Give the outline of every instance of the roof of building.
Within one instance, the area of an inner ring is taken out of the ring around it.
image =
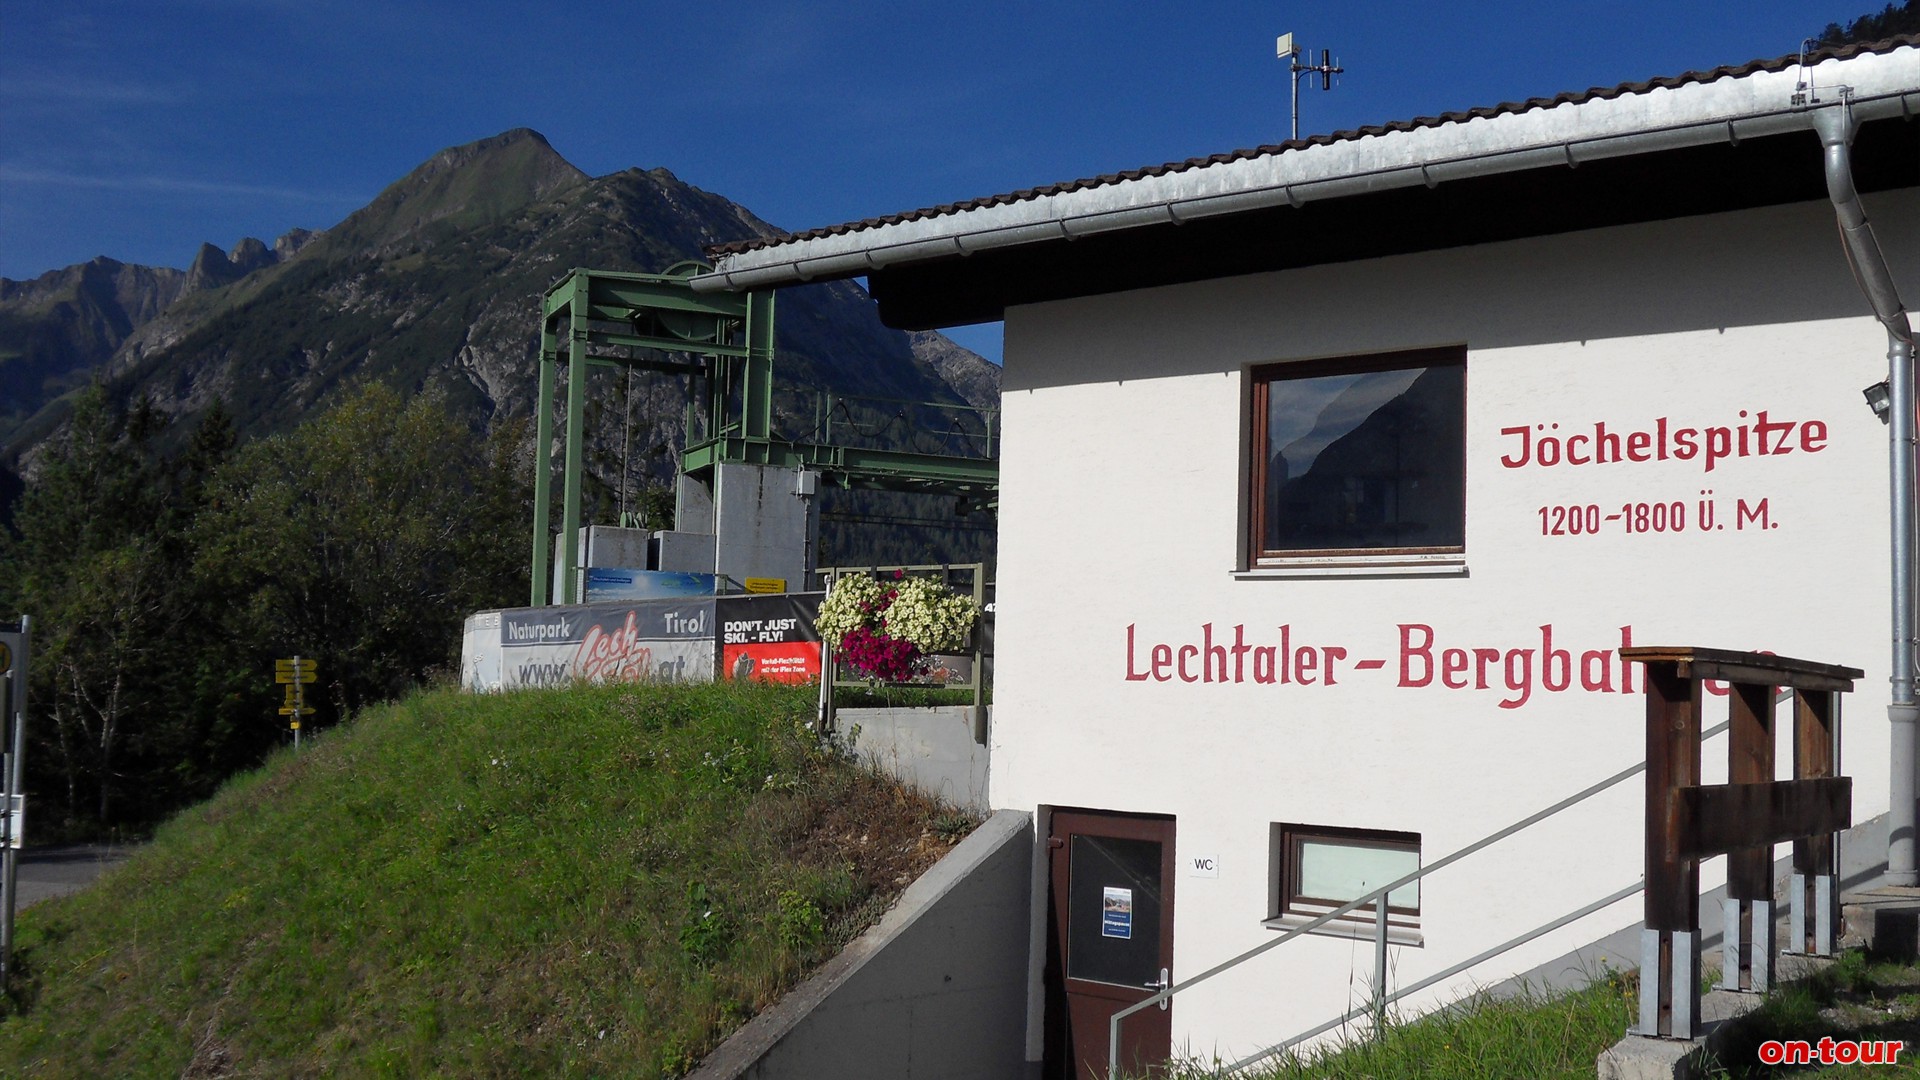
[[[813,280],[867,275],[890,323],[927,326],[997,317],[1007,304],[1302,264],[1230,258],[1217,267],[1165,268],[1137,275],[1080,275],[1069,285],[1009,281],[983,288],[981,274],[1005,276],[1006,260],[979,260],[979,254],[1020,249],[1028,256],[1067,243],[1124,232],[1154,237],[1135,253],[1163,260],[1202,239],[1192,225],[1206,218],[1268,215],[1277,208],[1293,209],[1300,221],[1270,221],[1267,227],[1295,231],[1308,224],[1299,209],[1330,200],[1376,201],[1401,189],[1434,189],[1454,184],[1489,190],[1502,188],[1500,178],[1629,157],[1678,156],[1701,168],[1727,169],[1734,160],[1721,150],[1809,130],[1808,110],[1843,103],[1837,87],[1851,88],[1846,103],[1863,122],[1910,118],[1920,103],[1920,35],[1794,55],[1362,128],[952,203],[771,238],[711,247],[717,273],[699,282],[702,288],[733,290],[780,286]],[[1816,197],[1818,189],[1762,181],[1719,201],[1696,199],[1662,209],[1620,207],[1610,217],[1570,208],[1564,219],[1451,238],[1465,242]],[[1368,234],[1355,238],[1326,221],[1318,230],[1342,241],[1311,262],[1377,255],[1396,248]],[[882,278],[900,287],[975,290],[972,298],[910,304],[889,316]],[[1050,279],[1088,259],[1055,255],[1027,261]],[[1919,183],[1896,166],[1884,177],[1869,171],[1862,189]],[[1460,193],[1452,193],[1408,214],[1465,209]],[[1570,196],[1586,185],[1546,178],[1549,193]],[[968,270],[938,268],[970,255]],[[1758,165],[1770,154],[1748,154],[1744,164]],[[1804,151],[1817,156],[1817,141],[1802,139]],[[1172,228],[1188,234],[1178,242],[1165,233]]]
[[[1173,173],[1359,139],[1586,102],[1747,76],[1757,72],[1779,72],[1796,67],[1803,61],[1798,53],[1786,56],[1622,84],[1457,111],[1341,131],[1025,189],[812,229],[771,238],[760,238],[710,246],[706,253],[715,257],[956,213],[976,208],[1028,201],[1052,195]],[[1920,34],[1871,43],[1859,43],[1823,50],[1806,57],[1808,63],[1886,51],[1894,46],[1920,44]]]

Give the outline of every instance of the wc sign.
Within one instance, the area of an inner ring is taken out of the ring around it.
[[[1217,855],[1207,855],[1193,855],[1188,857],[1188,876],[1196,878],[1219,878],[1219,859]]]

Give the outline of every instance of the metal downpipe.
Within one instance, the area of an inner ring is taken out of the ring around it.
[[[1913,342],[1891,336],[1889,346],[1891,415],[1890,440],[1893,551],[1893,640],[1892,695],[1888,709],[1890,729],[1890,769],[1887,885],[1902,886],[1920,885],[1920,870],[1916,866],[1916,724],[1920,719],[1920,706],[1916,706],[1914,686],[1915,669],[1913,644],[1915,634],[1914,567],[1916,526],[1914,500],[1915,464],[1915,382]]]
[[[1911,325],[1855,187],[1850,164],[1850,144],[1857,128],[1850,101],[1844,95],[1838,103],[1814,110],[1811,121],[1822,141],[1828,190],[1857,280],[1888,334],[1890,419],[1891,599],[1892,647],[1888,715],[1891,732],[1887,885],[1920,885],[1920,873],[1916,873],[1916,721],[1920,716],[1915,700],[1915,404],[1914,352]]]

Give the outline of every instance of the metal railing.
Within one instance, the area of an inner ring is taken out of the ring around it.
[[[1630,897],[1644,889],[1645,879],[1641,878],[1630,885],[1475,956],[1374,1000],[1289,1039],[1225,1067],[1225,1071],[1234,1071],[1286,1051],[1297,1045],[1360,1017],[1372,1014],[1376,1025],[1383,1021],[1386,1007],[1398,1000],[1428,988],[1508,951]]]
[[[951,457],[988,460],[998,457],[999,408],[842,394],[829,391],[802,391],[797,395],[804,413],[782,418],[783,423],[808,427],[792,440],[826,445],[895,450]]]
[[[1377,1032],[1384,1021],[1386,1008],[1392,1002],[1433,985],[1633,895],[1644,887],[1644,879],[1612,894],[1389,995],[1386,986],[1388,935],[1386,896],[1647,771],[1644,760],[1385,885],[1375,889],[1255,947],[1112,1014],[1109,1026],[1108,1079],[1120,1080],[1120,1038],[1122,1021],[1265,953],[1361,909],[1372,908],[1375,946],[1372,999],[1368,1004],[1223,1068],[1229,1074],[1272,1056],[1363,1015],[1372,1014]],[[1731,722],[1722,722],[1702,732],[1703,741],[1728,731]]]

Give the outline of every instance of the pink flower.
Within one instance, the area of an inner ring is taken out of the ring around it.
[[[856,670],[881,681],[902,682],[912,679],[924,666],[925,656],[912,642],[887,636],[883,631],[860,627],[846,633],[839,644],[838,657]]]

